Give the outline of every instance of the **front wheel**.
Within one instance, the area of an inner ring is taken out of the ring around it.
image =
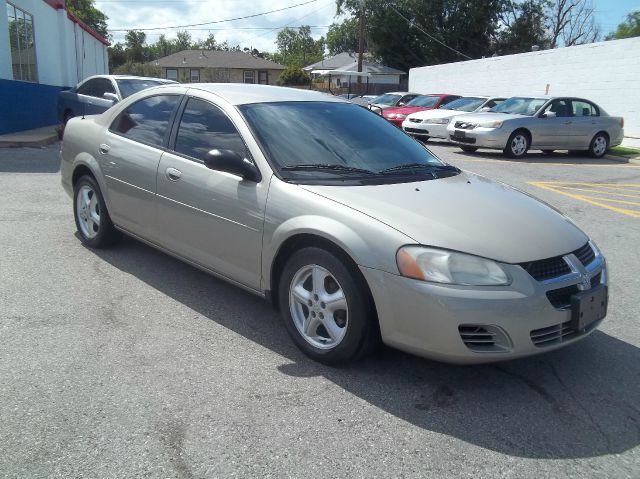
[[[609,141],[608,136],[604,133],[599,133],[595,135],[590,144],[588,152],[591,157],[596,158],[600,158],[604,156],[607,151],[609,147]]]
[[[89,176],[83,176],[77,180],[74,189],[74,212],[75,222],[82,242],[88,246],[98,248],[102,248],[107,247],[114,243],[119,237],[119,233],[114,227],[109,216],[105,203],[97,183],[93,177]]]
[[[309,247],[297,251],[287,263],[281,275],[279,287],[279,302],[286,328],[296,345],[307,355],[313,359],[326,364],[334,365],[349,362],[363,356],[372,349],[377,341],[372,304],[368,292],[354,271],[330,252],[319,248]]]
[[[509,138],[505,148],[502,152],[508,157],[517,159],[522,158],[526,155],[530,145],[530,140],[528,134],[522,130],[518,130],[511,134]]]

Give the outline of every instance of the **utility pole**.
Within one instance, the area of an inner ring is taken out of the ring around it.
[[[365,11],[365,0],[360,0],[359,28],[358,49],[358,64],[357,66],[359,74],[362,72],[363,57],[364,45],[364,33]],[[357,82],[357,87],[358,93],[362,94],[362,77],[358,75]]]

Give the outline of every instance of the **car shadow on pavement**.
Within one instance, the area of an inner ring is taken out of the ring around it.
[[[478,160],[489,160],[509,162],[515,162],[523,164],[561,164],[592,165],[624,165],[625,161],[613,159],[605,157],[599,159],[591,158],[585,153],[570,153],[566,151],[559,150],[549,154],[545,154],[538,150],[530,150],[525,157],[520,159],[513,159],[503,155],[501,151],[482,149],[472,153],[464,152],[458,146],[439,141],[438,147],[450,149],[451,153],[456,155],[460,159],[469,161]],[[426,143],[428,149],[431,143]]]
[[[490,365],[476,366],[453,366],[426,360],[386,348],[374,356],[344,368],[331,368],[308,359],[290,341],[278,313],[261,299],[129,238],[110,250],[92,250],[98,257],[211,320],[288,359],[290,363],[277,367],[281,374],[298,377],[323,377],[366,402],[415,426],[450,436],[486,449],[518,457],[555,459],[582,458],[621,453],[640,445],[640,349],[599,331],[579,343],[546,355]]]

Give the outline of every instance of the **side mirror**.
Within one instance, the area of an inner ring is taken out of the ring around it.
[[[111,101],[114,105],[119,102],[119,100],[116,94],[108,92],[107,92],[103,94],[103,98]]]
[[[548,111],[547,111],[543,113],[542,117],[545,118],[554,118],[557,116],[556,112]]]
[[[406,105],[406,102],[402,101],[401,101],[396,104],[398,105],[396,106],[401,107]]]
[[[257,183],[262,179],[259,171],[253,163],[248,159],[242,157],[234,151],[228,150],[215,149],[208,152],[205,156],[204,163],[209,169],[226,172]]]
[[[480,112],[487,112],[491,110],[491,107],[484,107],[480,109]]]

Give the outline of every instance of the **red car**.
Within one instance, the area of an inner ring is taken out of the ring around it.
[[[436,109],[456,99],[461,98],[459,95],[441,94],[430,94],[428,95],[421,95],[408,102],[407,104],[401,107],[389,108],[382,112],[383,117],[399,128],[402,128],[402,123],[409,114],[419,111],[425,110]]]

